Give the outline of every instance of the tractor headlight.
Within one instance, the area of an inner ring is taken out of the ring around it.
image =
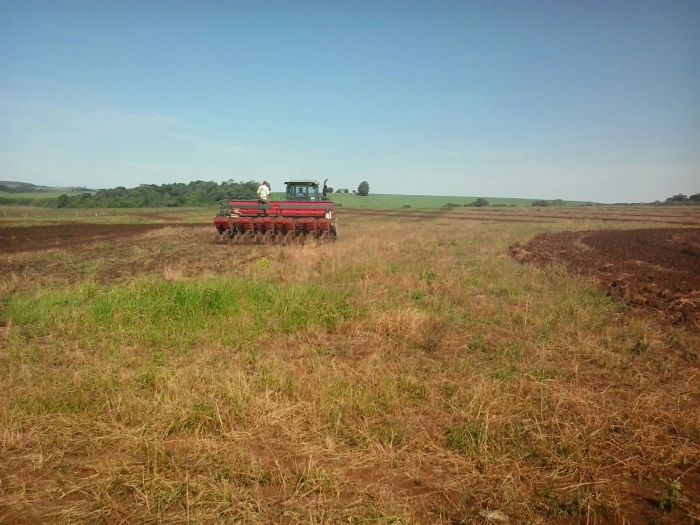
[[[330,210],[325,213],[325,218],[329,220],[332,219],[332,210],[331,212]]]

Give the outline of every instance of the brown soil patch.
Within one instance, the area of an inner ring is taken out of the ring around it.
[[[554,262],[562,262],[573,272],[591,277],[611,295],[622,299],[628,304],[650,310],[676,323],[700,324],[700,228],[686,229],[666,229],[612,230],[551,233],[540,235],[525,245],[516,244],[510,248],[511,254],[519,261],[545,265]]]
[[[387,217],[397,219],[412,219],[416,218],[421,219],[445,219],[463,221],[497,222],[516,223],[550,223],[555,221],[547,219],[543,220],[537,216],[525,216],[507,215],[499,216],[483,214],[473,215],[468,215],[461,213],[449,213],[443,210],[439,210],[434,212],[422,212],[383,210],[350,209],[341,211],[341,215],[371,217]]]
[[[243,245],[235,247],[213,244],[214,229],[209,224],[163,224],[66,224],[53,226],[0,228],[0,273],[9,277],[8,281],[39,284],[79,282],[87,278],[103,283],[127,280],[139,276],[153,274],[173,278],[228,274],[240,271],[242,266],[260,258],[270,256],[273,246]]]
[[[591,220],[605,222],[638,223],[658,223],[667,225],[690,226],[700,226],[700,218],[694,215],[684,216],[671,215],[618,213],[606,212],[583,212],[573,213],[569,211],[551,212],[542,212],[540,208],[522,210],[514,209],[483,209],[476,211],[457,208],[443,208],[433,211],[407,210],[357,209],[341,209],[342,215],[402,218],[413,218],[446,219],[468,221],[521,223],[549,223],[561,220]]]
[[[0,228],[0,253],[12,253],[57,248],[70,248],[82,246],[91,243],[131,237],[167,226],[176,226],[173,224],[106,224],[68,223],[56,225],[37,227],[10,227]],[[189,226],[187,223],[178,226]]]

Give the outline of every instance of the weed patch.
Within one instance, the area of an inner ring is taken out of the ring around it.
[[[446,432],[446,441],[448,448],[461,453],[465,453],[469,455],[475,455],[486,445],[486,434],[481,428],[473,424],[467,423],[462,424],[448,428]]]
[[[684,497],[680,483],[676,481],[665,483],[665,487],[658,504],[659,510],[665,513],[671,512],[677,505],[683,501]]]
[[[584,513],[588,506],[591,498],[590,494],[582,493],[576,493],[571,495],[567,498],[562,498],[553,491],[549,491],[545,496],[545,505],[547,510],[547,514],[551,517],[562,518],[574,518]]]
[[[41,291],[34,295],[14,295],[6,298],[2,321],[11,323],[15,328],[13,334],[25,343],[49,336],[61,340],[89,339],[99,344],[144,345],[155,348],[186,348],[205,340],[226,344],[237,344],[255,339],[261,334],[290,333],[311,328],[328,329],[351,317],[352,311],[348,301],[350,295],[343,291],[325,289],[314,285],[277,284],[249,279],[226,280],[220,279],[175,282],[146,279],[122,286],[104,287],[88,284],[73,289]],[[154,361],[162,362],[164,358],[154,356]]]

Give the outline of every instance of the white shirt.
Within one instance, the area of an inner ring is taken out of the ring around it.
[[[269,196],[270,192],[269,188],[265,185],[264,184],[260,185],[257,191],[258,198],[261,200],[267,201]]]

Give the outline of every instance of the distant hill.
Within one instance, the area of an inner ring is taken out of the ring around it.
[[[88,192],[93,192],[96,190],[92,190],[85,187],[54,187],[37,185],[30,183],[14,181],[0,181],[0,192],[11,193],[65,193]]]

